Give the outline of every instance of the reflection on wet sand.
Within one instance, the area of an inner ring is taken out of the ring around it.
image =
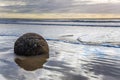
[[[17,56],[15,59],[15,61],[18,65],[19,66],[24,69],[28,71],[32,71],[43,67],[43,65],[47,60],[49,56],[48,54],[44,55],[35,56],[27,57],[23,57]]]

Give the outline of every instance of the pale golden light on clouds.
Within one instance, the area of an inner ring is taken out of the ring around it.
[[[87,14],[73,13],[66,13],[68,14],[64,13],[48,13],[34,14],[24,14],[16,13],[12,13],[6,14],[8,13],[2,13],[1,15],[0,13],[0,18],[18,18],[33,19],[62,19],[60,18],[65,19],[73,19],[88,18],[104,18],[102,19],[106,18],[104,19],[109,18],[120,18],[120,15],[118,14],[89,14],[85,13]]]

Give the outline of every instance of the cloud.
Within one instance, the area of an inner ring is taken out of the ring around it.
[[[87,4],[95,4],[108,3],[112,3],[110,4],[116,3],[120,3],[120,0],[84,0],[90,2]]]
[[[17,1],[0,1],[0,7],[9,6],[14,6],[19,5],[17,6],[22,5],[20,6],[25,5],[27,4],[25,2]]]
[[[53,1],[49,0],[34,0],[36,1],[32,0],[0,0],[0,13],[64,13],[62,12],[71,13],[120,13],[120,11],[119,7],[120,7],[119,3],[120,1],[118,0],[51,0]]]

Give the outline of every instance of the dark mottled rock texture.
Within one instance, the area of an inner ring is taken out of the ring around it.
[[[35,33],[27,33],[23,35],[17,39],[14,45],[14,52],[16,55],[23,56],[33,56],[37,55],[48,54],[49,52],[48,44],[47,43],[43,37]]]

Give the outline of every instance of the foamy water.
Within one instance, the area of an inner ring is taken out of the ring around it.
[[[119,33],[120,31],[119,24],[119,20],[111,20],[105,21],[89,20],[86,22],[83,20],[75,22],[76,21],[56,21],[58,22],[50,21],[40,21],[36,22],[32,21],[31,22],[27,21],[22,22],[18,20],[18,22],[10,21],[12,22],[6,21],[1,22],[0,26],[0,79],[3,80],[69,80],[119,80],[120,78],[120,41],[120,37]],[[29,32],[33,32],[37,33],[41,35],[47,40],[50,50],[50,57],[46,60],[48,61],[44,63],[43,68],[39,68],[33,71],[28,71],[22,68],[16,64],[15,60],[16,56],[15,56],[13,51],[14,43],[17,38],[23,34]],[[116,23],[118,24],[116,28]],[[79,24],[81,25],[76,25]]]

